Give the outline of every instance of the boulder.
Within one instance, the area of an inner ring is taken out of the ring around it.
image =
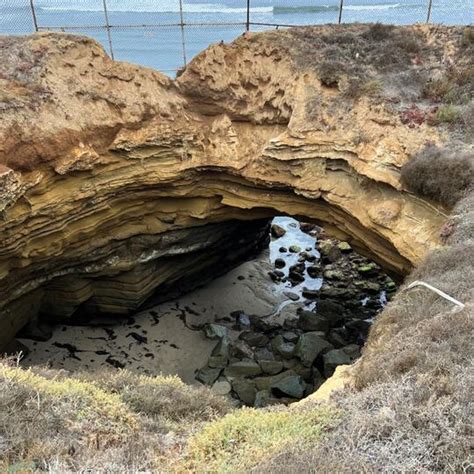
[[[294,352],[295,356],[299,358],[304,366],[310,367],[313,363],[318,355],[324,351],[333,349],[333,345],[321,337],[322,333],[320,332],[309,332],[300,336]]]
[[[252,406],[254,405],[257,391],[255,385],[254,381],[249,380],[240,378],[238,378],[232,381],[232,389],[238,397],[245,405]]]
[[[258,391],[259,390],[270,390],[271,386],[278,381],[287,377],[291,375],[298,375],[292,370],[288,370],[272,376],[258,377],[253,380]]]
[[[286,342],[282,336],[278,335],[271,340],[271,345],[274,352],[279,355],[285,359],[290,359],[293,355],[295,348],[295,344],[290,342]]]
[[[274,263],[274,266],[278,269],[284,268],[286,265],[286,263],[284,259],[282,258],[277,258]]]
[[[289,342],[296,343],[300,335],[295,332],[291,331],[286,331],[281,334],[285,341]]]
[[[264,360],[275,360],[275,356],[274,356],[273,352],[266,348],[260,348],[262,349],[258,349],[255,353],[255,360],[259,361]]]
[[[298,327],[304,331],[320,331],[326,333],[329,331],[330,326],[329,322],[326,317],[323,316],[318,313],[305,310],[299,311]]]
[[[312,289],[305,287],[303,287],[302,294],[305,298],[312,299],[316,299],[318,298],[320,294],[320,290],[318,289]]]
[[[198,381],[206,385],[213,385],[214,383],[218,378],[222,370],[223,369],[219,368],[204,367],[198,371],[195,377]]]
[[[314,264],[312,265],[307,267],[306,271],[311,278],[316,278],[320,276],[322,271],[322,269],[320,265],[318,264]]]
[[[276,224],[272,224],[271,227],[271,235],[276,239],[280,238],[286,234],[286,230],[282,227]]]
[[[333,374],[336,367],[340,365],[345,365],[351,363],[351,359],[347,353],[342,349],[334,349],[327,352],[323,355],[324,369],[324,373],[325,377],[329,377]]]
[[[261,333],[250,331],[245,331],[239,335],[239,339],[243,340],[244,341],[249,345],[252,347],[263,347],[269,342],[269,338],[265,335]]]
[[[305,384],[301,377],[297,375],[290,375],[276,382],[271,385],[271,393],[278,397],[290,397],[300,399],[304,396]]]
[[[332,327],[336,326],[340,321],[344,319],[344,307],[338,303],[328,299],[328,300],[319,300],[316,307],[316,311],[318,315],[325,318],[329,322]]]
[[[220,395],[226,395],[230,393],[231,389],[231,385],[227,380],[223,379],[224,380],[218,380],[212,385],[211,389],[215,394]]]
[[[343,242],[338,243],[337,248],[343,253],[348,253],[352,252],[352,248],[348,242],[341,241]]]
[[[297,253],[301,252],[301,247],[297,245],[291,245],[289,248],[289,252],[293,253]]]
[[[260,360],[259,364],[261,368],[264,373],[270,375],[274,375],[280,373],[283,369],[283,363],[282,361],[270,360]]]
[[[204,333],[207,338],[212,339],[220,339],[228,337],[228,328],[224,326],[212,323],[207,325],[204,328]]]
[[[255,407],[259,407],[259,408],[267,406],[269,403],[270,398],[271,400],[271,395],[269,390],[261,390],[256,393],[254,404]]]
[[[293,292],[289,291],[284,291],[283,294],[288,298],[293,301],[296,301],[300,299],[300,296],[297,294]]]
[[[209,358],[208,365],[214,368],[223,368],[227,365],[229,358],[229,342],[226,336],[225,338],[221,339],[214,348]]]
[[[259,364],[253,360],[242,360],[229,364],[225,369],[225,375],[228,377],[238,377],[253,376],[258,375],[262,373],[262,371]]]
[[[236,341],[231,343],[229,347],[230,349],[230,356],[240,359],[246,358],[250,358],[250,359],[254,357],[254,352],[249,345],[245,341],[241,340]]]

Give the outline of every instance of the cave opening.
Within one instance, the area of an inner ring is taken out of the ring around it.
[[[24,328],[16,338],[16,350],[23,349],[23,366],[42,365],[69,370],[99,370],[103,367],[122,368],[148,375],[177,375],[187,383],[208,385],[218,394],[231,397],[235,403],[259,407],[277,403],[292,403],[314,392],[341,365],[351,364],[359,357],[371,323],[397,289],[397,284],[379,265],[356,252],[348,242],[332,238],[318,225],[282,215],[269,220],[229,223],[227,228],[236,233],[222,249],[214,264],[204,266],[202,271],[158,289],[137,312],[122,317],[100,314],[88,315],[88,304],[82,305],[70,319],[59,321],[43,313],[38,320]],[[208,247],[199,258],[214,258]]]

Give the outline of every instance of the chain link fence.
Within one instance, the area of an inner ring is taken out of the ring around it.
[[[57,31],[88,35],[102,43],[112,57],[152,67],[168,73],[175,72],[211,43],[232,40],[245,31],[260,31],[271,28],[282,28],[300,25],[359,22],[376,22],[402,24],[429,22],[451,24],[472,24],[474,20],[474,0],[468,0],[140,0],[0,0],[0,34],[26,34],[36,31]]]

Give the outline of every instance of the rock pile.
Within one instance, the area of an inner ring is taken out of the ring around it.
[[[240,311],[233,312],[229,321],[228,317],[222,319],[222,324],[210,324],[204,328],[206,337],[217,340],[207,366],[199,370],[196,376],[197,380],[212,387],[215,392],[225,395],[229,394],[245,405],[264,406],[279,403],[290,403],[309,395],[331,376],[338,365],[349,364],[358,358],[372,320],[397,288],[396,283],[375,264],[354,252],[349,243],[323,237],[323,231],[316,226],[301,224],[300,229],[320,238],[313,249],[295,250],[280,248],[282,257],[275,258],[274,267],[269,276],[278,285],[284,284],[290,289],[283,292],[289,298],[278,312],[264,317],[246,315]],[[285,258],[290,253],[298,253],[298,263],[288,266]],[[320,289],[310,289],[304,285],[316,279],[321,281]],[[272,229],[273,239],[278,239],[285,233]]]

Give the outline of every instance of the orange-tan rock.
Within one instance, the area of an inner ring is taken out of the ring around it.
[[[381,85],[362,96],[348,96],[352,73],[348,70],[338,78],[337,87],[324,85],[316,65],[325,59],[318,48],[306,66],[296,45],[342,33],[333,26],[294,31],[245,35],[229,45],[215,45],[199,55],[176,81],[147,68],[112,61],[98,44],[86,38],[59,34],[40,34],[20,38],[0,37],[1,86],[0,103],[0,310],[1,346],[38,313],[66,319],[79,310],[122,314],[136,309],[158,288],[210,266],[222,258],[222,251],[235,252],[236,235],[247,228],[235,222],[266,218],[285,213],[323,224],[328,232],[342,238],[395,273],[405,275],[431,249],[439,244],[438,233],[446,217],[445,210],[402,189],[399,168],[427,143],[442,143],[451,131],[426,124],[403,123],[400,113],[409,102],[405,94],[391,102],[386,98],[396,93],[387,80],[396,73],[369,65]],[[461,28],[439,27],[405,27],[400,34],[415,34],[430,44],[429,50],[416,53],[405,67],[420,74],[432,67],[443,68],[461,34]],[[244,247],[249,250],[252,234],[262,240],[262,223],[249,228]],[[345,27],[344,32],[361,38],[368,30],[365,25]]]

